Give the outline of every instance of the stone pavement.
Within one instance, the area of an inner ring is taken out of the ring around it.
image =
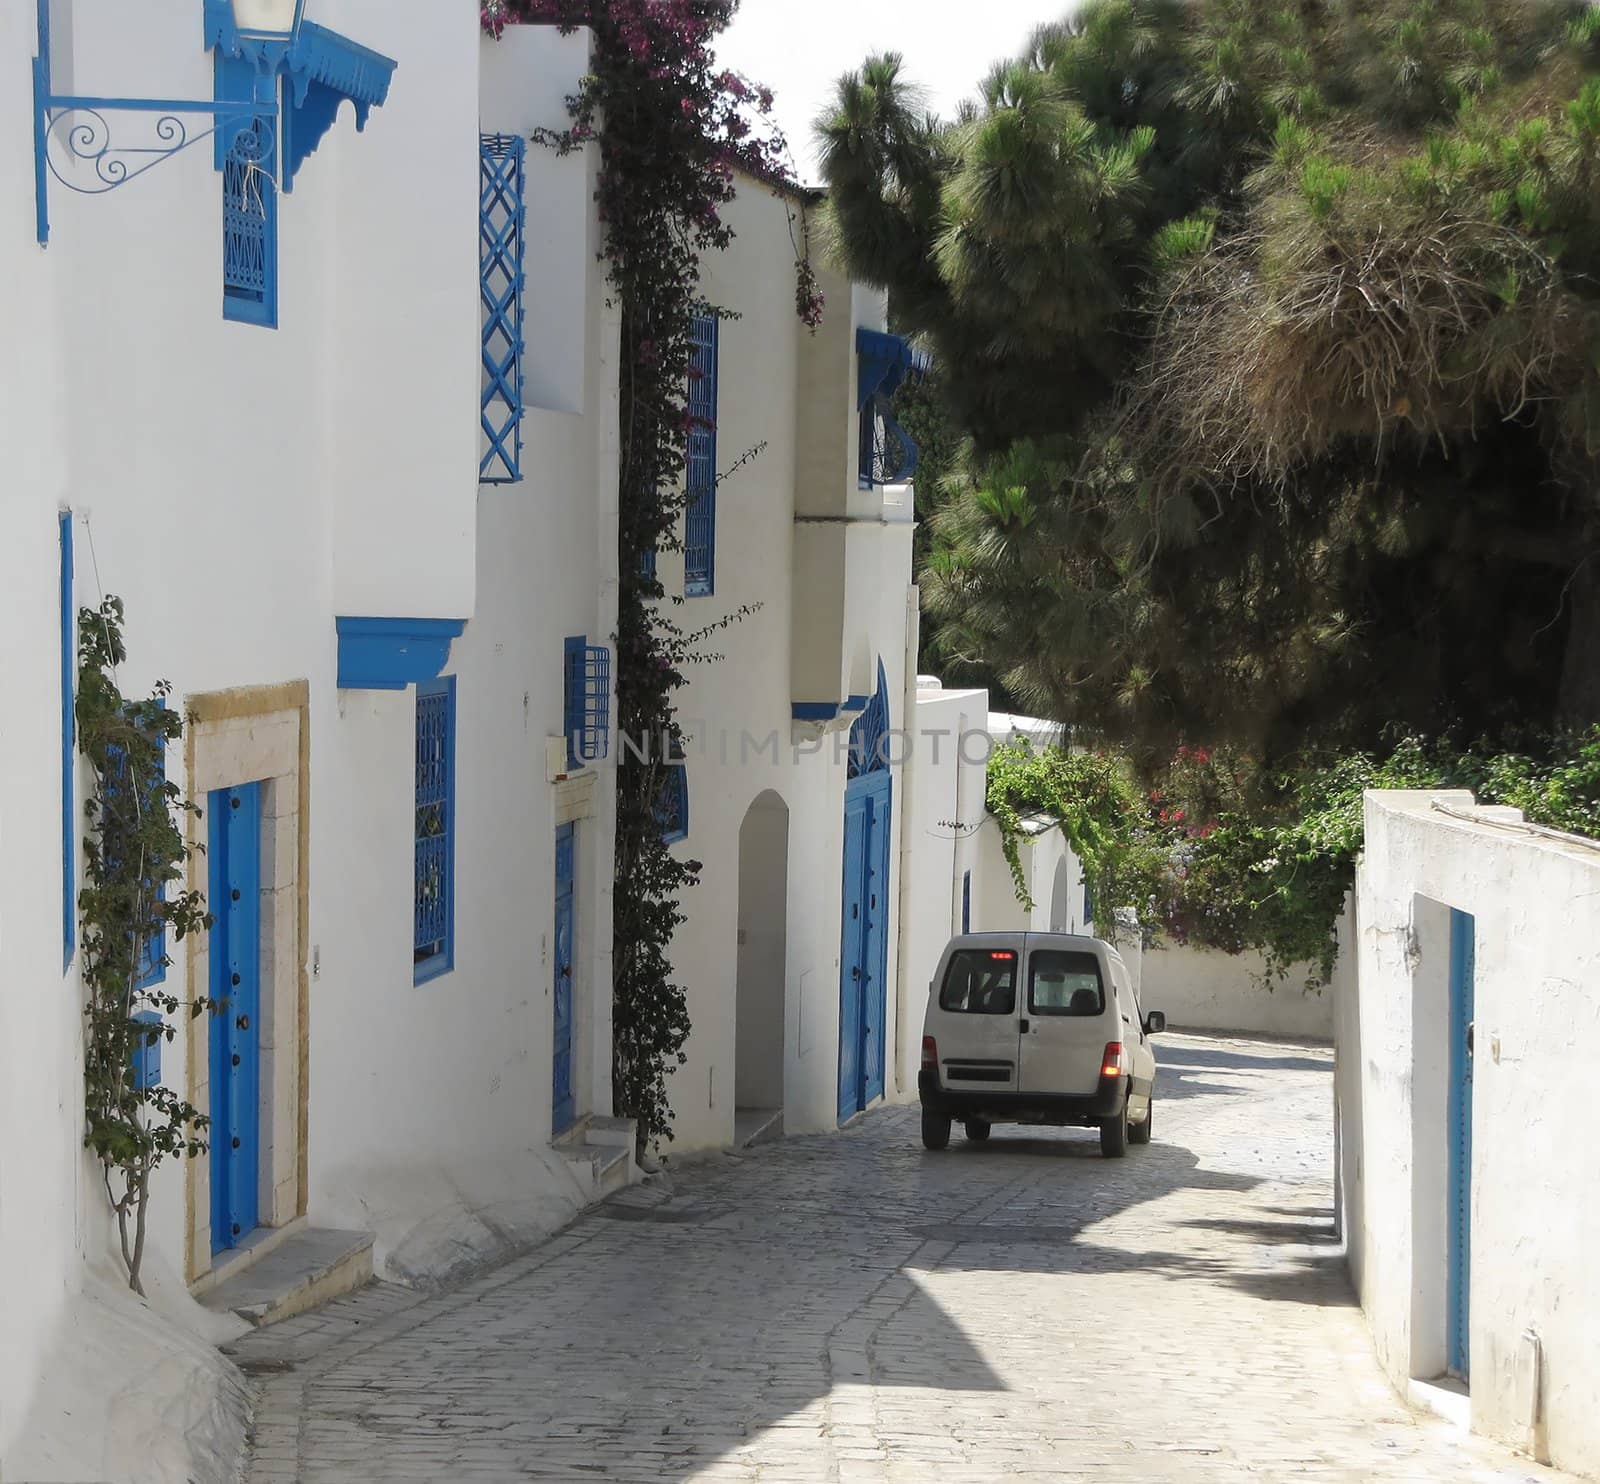
[[[1032,1481],[1144,1484],[1306,1480],[1341,1484],[1561,1480],[1405,1409],[1379,1372],[1332,1237],[1330,1052],[1178,1035],[1161,1038],[1154,1144],[1105,1162],[1093,1131],[998,1131],[990,1143],[923,1152],[914,1109],[881,1110],[841,1135],[796,1138],[679,1170],[671,1189],[638,1188],[593,1211],[545,1247],[449,1293],[425,1297],[378,1285],[307,1318],[247,1337],[235,1352],[261,1383],[251,1481],[770,1481]]]

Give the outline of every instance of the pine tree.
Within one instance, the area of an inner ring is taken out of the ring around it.
[[[1072,21],[1040,30],[1022,57],[995,68],[962,118],[930,118],[894,57],[875,58],[845,80],[821,129],[836,249],[855,275],[889,288],[895,320],[934,351],[943,410],[968,441],[939,494],[922,580],[937,650],[987,663],[1019,701],[1161,758],[1181,739],[1236,742],[1268,758],[1314,742],[1373,742],[1387,726],[1476,735],[1600,714],[1600,20],[1584,4],[1553,0],[1091,0]]]

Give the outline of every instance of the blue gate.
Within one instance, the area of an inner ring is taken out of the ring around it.
[[[554,970],[553,1133],[559,1135],[572,1126],[576,1118],[572,1071],[573,1031],[573,979],[575,936],[575,826],[569,824],[559,828],[556,836]]]
[[[210,1080],[211,1242],[213,1254],[235,1247],[259,1225],[260,1123],[260,917],[260,785],[250,784],[209,794],[209,906],[214,918],[210,936],[210,995],[222,1007],[210,1021]]]
[[[1454,910],[1451,915],[1448,1037],[1449,1047],[1448,1133],[1449,1139],[1447,1337],[1449,1371],[1466,1380],[1470,1372],[1470,1319],[1473,1067],[1473,1031],[1475,992],[1475,921],[1471,915]]]

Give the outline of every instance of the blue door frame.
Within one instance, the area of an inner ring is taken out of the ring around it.
[[[214,918],[210,934],[210,996],[222,1007],[210,1020],[210,1078],[211,1244],[213,1254],[235,1247],[259,1225],[260,1133],[260,784],[250,784],[209,794],[209,906]]]
[[[880,770],[850,780],[846,790],[843,863],[838,1114],[842,1124],[884,1093],[885,1082],[888,922],[892,796],[891,774]]]
[[[560,826],[556,835],[554,952],[553,956],[554,990],[553,1104],[552,1133],[559,1135],[571,1127],[577,1116],[572,1074],[573,1028],[573,977],[575,953],[575,825]]]
[[[1447,1346],[1449,1371],[1465,1380],[1470,1375],[1470,1317],[1473,1071],[1473,1025],[1475,1010],[1475,920],[1467,913],[1451,911],[1448,1035],[1449,1043],[1448,1136],[1449,1141],[1448,1222]]]

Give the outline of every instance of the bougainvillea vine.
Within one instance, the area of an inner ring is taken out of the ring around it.
[[[717,65],[712,43],[734,14],[738,0],[486,0],[481,9],[484,31],[496,37],[510,24],[539,22],[592,30],[592,71],[570,102],[567,128],[534,137],[563,152],[598,139],[601,160],[597,201],[610,277],[621,310],[619,607],[617,634],[618,726],[628,745],[619,748],[614,911],[614,1105],[618,1114],[638,1120],[640,1149],[673,1136],[667,1077],[680,1064],[690,1027],[684,988],[675,982],[669,955],[684,892],[698,880],[699,864],[676,853],[663,841],[661,801],[670,765],[684,747],[674,702],[698,638],[670,620],[651,552],[681,548],[691,321],[698,307],[701,256],[727,247],[733,235],[724,218],[741,169],[779,189],[794,187],[787,146],[772,119],[772,93]],[[819,322],[823,305],[809,263],[799,212],[797,313],[810,326]]]

